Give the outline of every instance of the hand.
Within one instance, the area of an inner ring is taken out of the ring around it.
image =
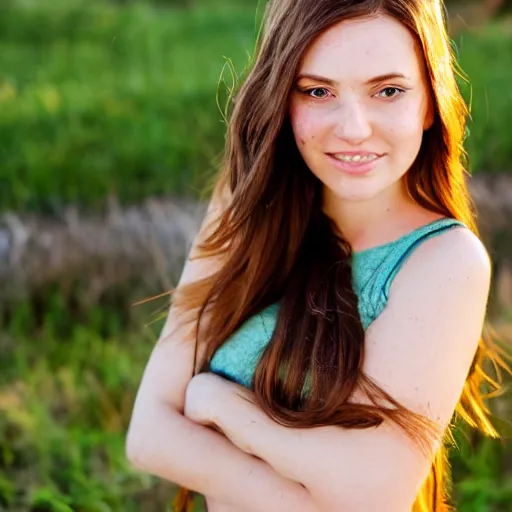
[[[203,373],[194,377],[189,383],[186,391],[184,415],[195,423],[215,429],[226,437],[234,444],[247,453],[254,455],[250,446],[237,431],[230,427],[233,422],[238,423],[241,412],[240,408],[255,407],[253,392],[239,385],[212,373]]]
[[[214,374],[210,373],[201,373],[192,378],[188,385],[186,390],[185,401],[184,416],[198,424],[211,427],[215,427],[215,404],[219,397],[218,390],[222,379]]]

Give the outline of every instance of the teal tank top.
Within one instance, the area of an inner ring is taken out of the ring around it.
[[[392,281],[409,256],[420,243],[449,229],[459,226],[466,227],[462,222],[453,219],[443,218],[423,226],[389,243],[358,252],[354,252],[352,258],[352,274],[353,286],[358,298],[358,305],[360,316],[364,330],[380,315],[386,306]],[[271,338],[277,322],[278,304],[271,305],[247,320],[239,329],[235,331],[215,353],[210,363],[210,371],[251,389],[256,367],[261,356]]]

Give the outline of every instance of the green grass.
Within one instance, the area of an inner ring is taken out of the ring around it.
[[[16,9],[2,11],[0,19],[0,132],[2,164],[0,178],[10,186],[0,188],[0,208],[52,210],[71,202],[79,205],[96,206],[103,204],[108,194],[118,194],[124,202],[133,202],[149,195],[193,192],[213,166],[223,144],[225,127],[216,102],[218,84],[227,56],[240,70],[244,66],[253,43],[255,24],[253,9],[174,11],[157,9],[146,4],[134,4],[123,9],[110,5],[76,3],[76,7],[32,7],[26,10]]]
[[[173,489],[151,477],[133,471],[127,464],[124,454],[124,436],[142,369],[154,343],[157,324],[152,328],[138,328],[128,332],[120,329],[119,318],[114,311],[99,307],[77,310],[73,319],[69,318],[69,307],[58,293],[49,293],[43,311],[36,305],[22,304],[6,318],[7,330],[2,336],[2,369],[0,381],[0,469],[0,509],[27,511],[80,511],[84,512],[164,510]]]
[[[477,35],[465,34],[456,37],[455,41],[458,48],[460,66],[469,79],[469,84],[461,81],[461,88],[471,109],[471,120],[469,124],[471,133],[466,143],[466,148],[470,156],[471,167],[474,172],[512,171],[512,138],[509,133],[512,122],[512,91],[510,84],[512,77],[512,69],[509,65],[512,52],[512,32],[510,22],[502,24],[490,24]]]
[[[146,2],[131,2],[121,8],[117,3],[94,0],[13,0],[2,9],[0,21],[0,155],[2,162],[0,169],[0,211],[7,209],[54,212],[71,203],[83,208],[100,208],[110,194],[117,194],[123,203],[137,202],[149,195],[195,194],[214,169],[223,145],[225,128],[217,103],[218,82],[227,59],[231,59],[237,74],[241,74],[253,49],[256,31],[255,0],[240,2],[198,2],[198,8],[173,10]],[[511,69],[507,64],[512,50],[512,38],[493,26],[482,32],[457,37],[461,60],[472,81],[474,121],[467,146],[476,172],[508,171],[512,161],[512,140],[507,134],[512,122]],[[225,105],[225,87],[220,87],[220,104]],[[231,83],[230,72],[223,73],[227,83]],[[469,100],[470,90],[465,86],[465,93]]]

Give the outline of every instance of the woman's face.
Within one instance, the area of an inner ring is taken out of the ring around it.
[[[380,16],[373,18],[361,18],[342,22],[329,29],[313,42],[303,58],[290,100],[290,119],[298,148],[309,169],[323,182],[328,200],[358,201],[372,199],[394,187],[399,187],[401,179],[412,165],[419,151],[424,130],[429,128],[433,121],[433,111],[421,53],[411,33],[392,17]]]

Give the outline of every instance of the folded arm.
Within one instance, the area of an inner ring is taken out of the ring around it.
[[[161,372],[165,375],[168,371],[164,364],[170,359],[164,353],[171,350],[176,361],[180,358],[176,346],[172,347],[163,342],[157,345],[149,365],[153,376],[152,380],[143,381],[138,393],[127,442],[128,458],[137,469],[178,484],[215,500],[249,512],[280,512],[287,510],[306,512],[317,512],[308,492],[303,486],[280,475],[266,462],[245,453],[218,432],[189,420],[173,404],[159,401],[157,390],[152,389],[153,385],[162,385],[156,375]]]
[[[174,305],[170,309],[166,324],[148,362],[138,391],[126,440],[126,455],[135,468],[160,477],[205,495],[223,504],[229,504],[238,511],[269,512],[295,511],[302,512],[315,512],[309,493],[299,484],[280,475],[265,462],[243,452],[220,434],[191,421],[183,415],[186,390],[193,373],[193,369],[196,323],[183,321],[183,313]],[[219,190],[219,196],[213,199],[200,232],[188,258],[180,281],[180,287],[212,275],[222,263],[221,257],[196,258],[196,248],[212,231],[228,201]],[[203,358],[201,343],[199,349],[199,361]]]
[[[449,422],[460,395],[478,344],[485,315],[490,279],[490,262],[480,242],[468,232],[455,232],[426,241],[414,254],[396,277],[386,309],[367,331],[364,371],[404,406],[433,420],[444,428]],[[300,482],[309,490],[319,510],[362,512],[377,510],[381,512],[409,511],[431,467],[431,459],[397,427],[386,422],[377,428],[362,430],[349,430],[332,427],[308,429],[293,429],[282,427],[267,417],[252,401],[252,393],[232,383],[223,382],[224,392],[219,393],[211,418],[232,442],[246,452],[265,460],[278,473],[292,480]],[[219,379],[215,375],[206,379]]]

